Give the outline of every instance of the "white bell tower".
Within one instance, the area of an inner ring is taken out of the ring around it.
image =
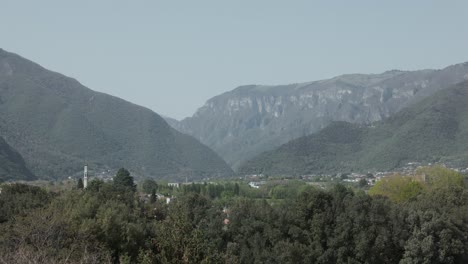
[[[88,182],[88,167],[87,163],[84,167],[84,174],[83,187],[86,188],[87,188]]]

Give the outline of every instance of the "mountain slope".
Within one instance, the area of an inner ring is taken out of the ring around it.
[[[0,182],[14,179],[21,180],[33,180],[37,178],[28,170],[24,161],[20,154],[17,152],[6,143],[4,139],[0,137]]]
[[[353,74],[340,76],[327,80],[298,84],[275,86],[263,86],[259,85],[243,86],[234,90],[212,98],[192,116],[179,122],[172,120],[168,121],[173,127],[184,133],[190,134],[213,149],[235,168],[244,161],[257,155],[264,151],[272,149],[293,139],[316,132],[334,121],[342,121],[363,124],[379,121],[420,100],[439,90],[468,79],[468,63],[450,66],[442,70],[400,71],[394,70],[379,74]]]
[[[121,167],[127,167],[135,174],[155,177],[176,178],[231,175],[232,171],[223,160],[208,148],[195,140],[172,129],[160,116],[149,110],[112,96],[90,90],[75,80],[47,70],[36,64],[17,55],[0,50],[0,132],[10,144],[22,154],[31,170],[42,178],[70,176],[80,170],[85,162],[90,164],[96,171]]]
[[[336,122],[315,134],[293,140],[272,151],[266,152],[247,162],[238,171],[243,174],[257,173],[278,174],[300,174],[340,172],[356,170],[386,170],[401,166],[411,161],[424,161],[429,162],[440,161],[449,162],[459,166],[468,166],[468,106],[468,80],[453,87],[441,91],[401,111],[388,119],[369,125],[360,125],[343,122]]]

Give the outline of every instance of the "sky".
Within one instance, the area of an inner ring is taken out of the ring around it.
[[[146,0],[85,0],[75,1],[53,0],[0,0],[0,48],[16,53],[49,69],[77,79],[91,89],[110,94],[149,108],[162,115],[180,119],[190,116],[210,98],[243,85],[254,84],[273,85],[305,82],[324,79],[347,73],[378,73],[393,69],[408,70],[445,67],[449,65],[468,61],[468,1],[395,0],[389,1],[367,1],[233,0],[229,1],[215,0]]]

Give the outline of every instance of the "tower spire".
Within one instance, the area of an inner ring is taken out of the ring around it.
[[[86,188],[87,188],[88,182],[88,166],[89,165],[85,164],[84,169],[84,174],[83,187]]]

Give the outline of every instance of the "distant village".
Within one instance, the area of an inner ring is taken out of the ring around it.
[[[277,180],[278,178],[291,179],[295,180],[299,179],[304,181],[308,184],[323,187],[321,183],[328,182],[358,183],[361,181],[365,180],[368,186],[372,186],[383,178],[391,175],[398,174],[409,176],[415,175],[417,170],[425,166],[439,165],[464,174],[468,172],[468,168],[458,168],[442,163],[425,163],[414,161],[408,163],[404,166],[393,170],[362,173],[345,173],[347,172],[332,174],[316,174],[302,175],[298,177],[268,177],[263,174],[258,174],[244,175],[234,179],[241,180],[247,183],[251,188],[258,189],[272,179]],[[174,188],[179,188],[184,185],[199,184],[216,184],[216,182],[209,178],[204,179],[200,181],[189,181],[186,177],[186,180],[182,182],[169,182],[167,185]],[[92,173],[92,177],[107,182],[112,181],[116,171],[108,170],[104,170],[97,173]],[[159,193],[158,198],[167,198],[160,194]],[[69,177],[69,179],[73,179],[73,177]]]
[[[417,170],[423,167],[437,165],[448,168],[463,174],[468,173],[468,168],[458,168],[442,163],[425,163],[413,161],[414,162],[409,162],[403,167],[388,171],[382,171],[363,173],[351,173],[321,174],[300,175],[300,179],[304,181],[308,184],[323,188],[325,188],[325,183],[330,182],[357,183],[364,181],[366,186],[372,186],[382,179],[389,176],[397,174],[408,176],[412,176],[416,175]],[[251,188],[255,188],[257,189],[268,182],[268,177],[262,174],[253,174],[251,175],[245,175],[243,179],[250,180],[248,184]]]
[[[405,166],[389,171],[382,171],[363,173],[345,173],[347,172],[332,174],[313,174],[297,176],[269,177],[263,174],[255,174],[239,176],[231,179],[244,182],[252,189],[259,189],[264,185],[273,181],[277,184],[285,184],[290,180],[301,180],[308,184],[324,189],[329,183],[360,184],[367,186],[372,186],[382,179],[389,176],[397,174],[408,176],[414,176],[419,168],[426,166],[439,165],[464,174],[468,174],[468,168],[455,168],[443,163],[425,163],[414,161],[408,162]],[[88,167],[86,165],[80,174],[81,176],[76,175],[68,177],[69,180],[74,180],[83,176],[84,183],[86,188],[87,183],[93,179],[98,179],[107,182],[113,181],[116,171],[108,169],[97,172],[88,171]],[[184,182],[168,182],[166,186],[177,189],[185,185],[200,184],[217,184],[216,180],[207,178],[200,181],[190,181],[186,178]],[[156,193],[157,199],[166,201],[169,204],[174,197],[166,195],[160,193]],[[145,200],[149,199],[149,195],[142,195],[141,199]]]

